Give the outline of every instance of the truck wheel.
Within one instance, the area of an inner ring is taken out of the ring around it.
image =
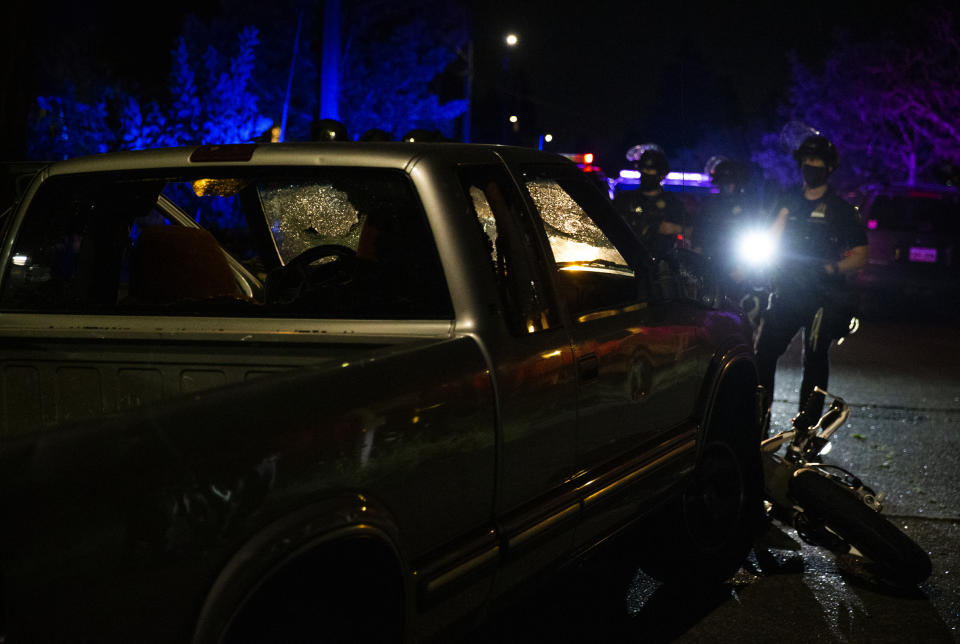
[[[271,642],[326,644],[398,642],[402,640],[402,595],[399,577],[389,573],[393,562],[387,559],[385,553],[362,543],[347,543],[333,549],[295,560],[274,575],[247,600],[221,640],[222,644],[266,644]]]
[[[812,470],[802,470],[790,479],[789,494],[804,508],[804,514],[815,522],[822,524],[884,569],[894,581],[910,585],[915,585],[925,580],[931,573],[931,563],[927,554],[912,540],[882,515],[866,506],[842,484]]]
[[[752,547],[762,513],[761,483],[759,463],[759,446],[754,443],[750,449],[747,441],[712,440],[704,446],[692,478],[681,492],[678,500],[656,515],[648,525],[654,536],[653,550],[648,553],[641,565],[648,574],[668,584],[687,586],[708,586],[724,582],[737,572]]]

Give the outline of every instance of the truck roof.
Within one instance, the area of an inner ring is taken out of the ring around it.
[[[527,148],[487,144],[381,142],[328,142],[298,143],[264,143],[192,146],[116,152],[80,157],[57,162],[51,165],[48,170],[51,175],[137,169],[198,167],[208,163],[220,165],[280,165],[321,166],[327,165],[405,168],[417,159],[427,156],[449,157],[460,161],[483,160],[495,161],[498,156],[525,162],[552,162],[573,163],[562,156]]]

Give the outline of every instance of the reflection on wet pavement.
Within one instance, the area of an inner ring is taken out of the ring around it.
[[[907,637],[918,642],[958,642],[958,592],[943,581],[946,571],[937,565],[937,552],[932,553],[935,563],[934,575],[917,589],[905,589],[887,583],[870,561],[853,554],[839,554],[803,542],[792,528],[773,521],[739,571],[726,583],[712,588],[668,588],[637,569],[631,579],[624,575],[623,562],[631,555],[621,549],[595,557],[561,574],[547,585],[505,611],[495,614],[463,643],[598,642],[669,642],[688,643],[731,641],[786,642],[898,642]]]

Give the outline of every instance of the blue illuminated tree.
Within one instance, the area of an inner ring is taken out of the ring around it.
[[[164,107],[152,102],[143,106],[134,98],[128,97],[121,119],[124,147],[132,149],[187,144],[220,143],[235,143],[249,141],[269,126],[270,121],[261,116],[258,110],[258,97],[251,91],[258,31],[255,27],[246,27],[239,32],[235,55],[225,56],[211,43],[200,56],[192,56],[184,38],[180,38],[174,51],[170,103]]]
[[[121,149],[137,149],[187,144],[244,142],[257,139],[287,116],[286,140],[307,140],[318,106],[317,62],[310,53],[317,36],[317,0],[278,0],[267,5],[249,0],[223,0],[221,13],[209,20],[189,19],[172,52],[167,96],[143,96],[134,83],[121,86],[116,79],[87,74],[82,95],[70,88],[38,98],[32,116],[29,155],[33,158],[54,159]],[[400,135],[413,128],[435,129],[451,135],[456,118],[466,110],[466,101],[441,99],[441,84],[465,39],[461,9],[439,0],[366,0],[350,3],[345,11],[345,49],[342,61],[341,115],[355,135],[375,126]]]
[[[60,158],[119,149],[139,149],[187,144],[247,142],[268,127],[271,121],[258,112],[258,98],[251,90],[256,47],[258,43],[256,27],[248,27],[240,30],[233,55],[224,55],[211,44],[200,54],[192,54],[182,37],[173,53],[169,100],[165,102],[143,101],[132,95],[110,87],[102,88],[94,101],[75,100],[72,95],[39,97],[34,120],[31,155],[35,158]]]
[[[220,51],[245,28],[252,25],[256,27],[258,44],[245,72],[249,73],[244,91],[255,98],[259,115],[263,118],[257,136],[272,124],[280,124],[286,104],[288,116],[285,140],[304,140],[308,139],[317,99],[317,68],[310,52],[314,40],[319,3],[315,0],[275,0],[265,3],[254,0],[221,0],[221,10],[216,17],[205,20],[191,18],[184,26],[183,37],[191,51],[191,58],[201,55],[203,46],[215,45]],[[204,94],[206,88],[200,87],[200,97]]]
[[[33,115],[31,133],[27,141],[27,153],[30,158],[47,160],[62,159],[81,154],[102,153],[114,148],[115,137],[108,124],[108,96],[104,92],[101,99],[90,103],[75,99],[74,89],[70,88],[61,96],[38,96]]]
[[[402,4],[369,0],[352,6],[343,61],[341,112],[350,132],[359,134],[371,128],[377,128],[392,132],[398,137],[413,129],[437,130],[451,138],[458,117],[467,110],[466,99],[442,100],[438,89],[443,76],[456,61],[458,50],[466,41],[462,11],[447,2],[424,0]]]

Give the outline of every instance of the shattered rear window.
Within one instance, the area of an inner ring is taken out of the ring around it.
[[[400,319],[451,319],[452,307],[431,230],[413,185],[402,171],[368,168],[207,168],[199,169],[103,173],[53,178],[41,186],[16,237],[13,252],[0,289],[0,309],[10,311],[111,314]]]
[[[344,191],[338,190],[328,183],[311,183],[305,184],[267,185],[259,190],[265,214],[282,260],[286,262],[309,248],[318,244],[338,243],[356,250],[360,235],[360,213]]]

